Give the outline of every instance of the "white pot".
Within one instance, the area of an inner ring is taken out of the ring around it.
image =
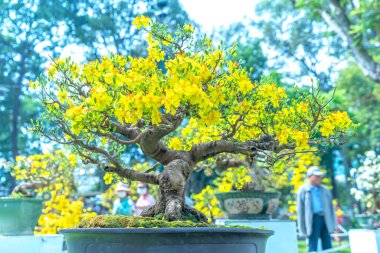
[[[351,253],[380,253],[380,230],[358,229],[353,229],[349,230],[349,238],[351,250]]]

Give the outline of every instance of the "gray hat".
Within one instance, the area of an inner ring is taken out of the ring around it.
[[[310,167],[307,171],[307,176],[310,177],[311,175],[322,176],[325,174],[325,173],[321,171],[321,169],[317,166],[314,166]]]

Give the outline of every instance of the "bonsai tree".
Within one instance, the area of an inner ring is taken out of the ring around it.
[[[11,174],[15,177],[19,184],[13,189],[11,196],[12,195],[27,197],[33,197],[37,194],[41,194],[48,191],[51,192],[63,191],[67,194],[75,189],[74,178],[74,169],[77,164],[77,158],[72,154],[66,155],[63,151],[55,150],[54,152],[42,154],[38,154],[27,156],[17,156],[15,164],[11,168]]]
[[[252,159],[264,159],[269,165],[291,156],[298,152],[307,152],[308,145],[324,143],[330,145],[339,143],[341,137],[351,129],[353,124],[345,112],[329,112],[328,103],[315,89],[312,93],[301,92],[296,99],[288,100],[285,89],[270,83],[251,83],[249,73],[236,62],[229,60],[235,53],[235,47],[214,46],[212,40],[205,36],[195,37],[193,26],[185,25],[172,34],[167,29],[165,25],[153,22],[149,18],[142,16],[134,20],[135,27],[145,30],[148,43],[146,56],[134,58],[130,56],[112,55],[80,65],[68,59],[58,59],[47,69],[47,75],[30,84],[37,89],[46,111],[41,120],[35,121],[34,130],[50,140],[69,145],[86,162],[98,164],[103,169],[133,181],[139,181],[159,186],[156,205],[144,211],[141,216],[164,215],[167,220],[180,220],[191,215],[199,221],[207,220],[203,214],[185,204],[184,191],[187,180],[197,164],[224,153],[248,155]],[[127,168],[123,151],[127,145],[137,145],[145,155],[163,165],[165,169],[159,174],[151,173],[155,170],[140,171]]]
[[[219,155],[214,165],[214,170],[220,175],[209,185],[208,185],[198,193],[192,196],[195,201],[195,208],[203,213],[213,221],[215,217],[222,217],[223,213],[219,206],[218,200],[215,193],[220,193],[234,191],[248,191],[252,190],[259,191],[276,191],[284,189],[287,193],[290,189],[292,194],[284,195],[288,209],[287,215],[292,219],[296,219],[296,203],[294,197],[299,187],[305,183],[307,169],[313,165],[319,165],[320,159],[318,155],[318,150],[314,148],[308,148],[309,152],[300,152],[286,161],[282,161],[277,163],[269,169],[261,162],[250,164],[249,159],[243,156],[237,157],[233,157],[229,154],[225,155]],[[204,173],[210,173],[207,168]],[[327,180],[324,177],[323,181]]]
[[[38,225],[35,230],[35,234],[56,234],[61,229],[76,226],[82,218],[96,215],[90,210],[84,210],[84,204],[80,199],[74,200],[73,196],[76,190],[74,174],[75,170],[78,166],[77,156],[60,150],[56,150],[50,153],[38,154],[27,156],[18,156],[14,165],[10,169],[12,174],[18,182],[10,197],[33,197],[40,194],[46,200],[43,205],[42,214],[38,221]]]

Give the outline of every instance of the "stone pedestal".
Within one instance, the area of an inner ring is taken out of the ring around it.
[[[63,235],[47,235],[25,236],[0,236],[0,252],[3,253],[63,253]]]
[[[351,250],[351,253],[380,253],[380,230],[358,229],[353,229],[349,230],[349,238]]]
[[[264,229],[273,230],[275,235],[270,236],[267,242],[266,253],[298,253],[298,246],[297,237],[296,222],[292,221],[278,220],[245,220],[223,219],[217,219],[215,223],[218,225],[240,225],[249,226],[253,228],[258,228],[263,227]]]

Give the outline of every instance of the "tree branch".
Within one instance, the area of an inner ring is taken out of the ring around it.
[[[175,115],[165,114],[160,125],[151,127],[145,130],[142,135],[139,142],[141,149],[144,154],[159,162],[164,165],[166,165],[170,162],[176,159],[184,159],[189,162],[192,162],[189,158],[188,153],[184,151],[179,151],[170,149],[163,144],[161,140],[162,138],[175,131],[181,124],[187,112],[187,108],[179,107],[177,110]]]
[[[85,154],[78,149],[77,148],[77,152],[83,157],[93,164],[97,164],[103,169],[107,172],[112,172],[117,174],[121,177],[126,178],[133,181],[139,181],[144,182],[150,184],[159,184],[158,177],[157,175],[140,172],[133,170],[125,168],[119,168],[112,166],[107,165],[94,158],[90,156]]]
[[[285,149],[295,149],[295,144],[283,145],[279,145],[278,142],[268,135],[264,135],[258,140],[251,140],[244,142],[236,142],[224,140],[221,140],[204,143],[195,144],[190,151],[190,155],[194,163],[198,163],[200,161],[205,160],[218,154],[223,153],[242,154],[251,155],[261,151],[269,151],[278,152]]]
[[[216,161],[216,165],[221,171],[226,170],[230,168],[243,166],[247,168],[251,167],[250,166],[248,161],[247,160],[235,159],[222,158],[218,158]]]
[[[27,190],[33,190],[44,187],[49,185],[49,183],[47,182],[37,181],[33,181],[35,182],[28,182],[22,183],[16,186],[13,190],[11,194],[21,193],[22,194],[25,196],[30,196],[30,192]]]

